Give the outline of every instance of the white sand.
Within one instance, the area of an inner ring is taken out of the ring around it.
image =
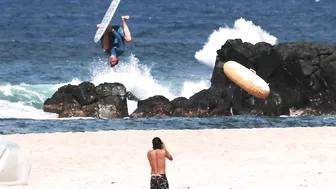
[[[19,188],[28,189],[82,189],[86,188],[95,189],[136,189],[149,188],[149,166],[146,155],[151,146],[151,139],[156,136],[161,137],[174,157],[172,162],[167,161],[167,175],[171,189],[230,189],[294,189],[299,188],[334,189],[336,185],[336,127],[320,127],[318,128],[250,129],[228,130],[141,131],[119,131],[80,133],[62,133],[15,135],[0,136],[18,143],[32,151],[33,165],[28,185],[9,187],[15,189]]]

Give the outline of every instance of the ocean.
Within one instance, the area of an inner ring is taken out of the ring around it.
[[[84,81],[90,81],[96,85],[106,82],[120,82],[141,100],[156,95],[162,95],[171,100],[177,97],[189,97],[198,92],[209,87],[217,50],[229,39],[241,38],[245,42],[255,43],[263,41],[272,44],[299,41],[309,41],[336,44],[335,16],[336,2],[331,0],[285,0],[281,1],[255,0],[237,0],[233,1],[221,0],[172,0],[168,1],[132,0],[122,0],[112,20],[111,24],[121,24],[120,15],[131,15],[128,22],[132,35],[132,42],[127,44],[126,51],[115,68],[109,68],[108,58],[102,51],[100,43],[94,43],[93,39],[97,29],[96,24],[100,23],[111,1],[107,0],[96,1],[86,0],[32,0],[28,1],[16,0],[0,0],[0,9],[0,134],[63,132],[78,132],[104,130],[117,130],[188,129],[284,127],[303,126],[336,126],[336,118],[332,116],[278,117],[235,116],[231,117],[193,118],[170,117],[166,118],[131,118],[115,119],[71,118],[61,119],[55,114],[43,112],[42,108],[44,101],[60,87],[67,84],[78,84]],[[136,109],[137,103],[133,101],[128,101],[129,114]]]

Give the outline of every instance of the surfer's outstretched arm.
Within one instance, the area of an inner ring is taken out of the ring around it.
[[[123,16],[121,17],[122,21],[122,25],[123,27],[124,37],[125,41],[130,42],[132,40],[131,37],[131,33],[127,24],[126,21],[127,20],[131,17],[129,16]]]

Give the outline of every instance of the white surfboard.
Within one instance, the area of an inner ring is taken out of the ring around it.
[[[111,4],[110,5],[103,18],[99,28],[98,29],[96,33],[94,38],[94,42],[96,43],[100,40],[109,24],[110,24],[112,18],[120,2],[120,0],[112,0]]]

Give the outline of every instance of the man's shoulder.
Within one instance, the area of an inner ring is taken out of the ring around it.
[[[163,152],[167,151],[164,149],[163,149],[152,149],[147,152],[149,154],[160,152],[158,153]]]
[[[152,150],[148,150],[147,154],[151,154],[155,152],[155,150],[151,149]]]

